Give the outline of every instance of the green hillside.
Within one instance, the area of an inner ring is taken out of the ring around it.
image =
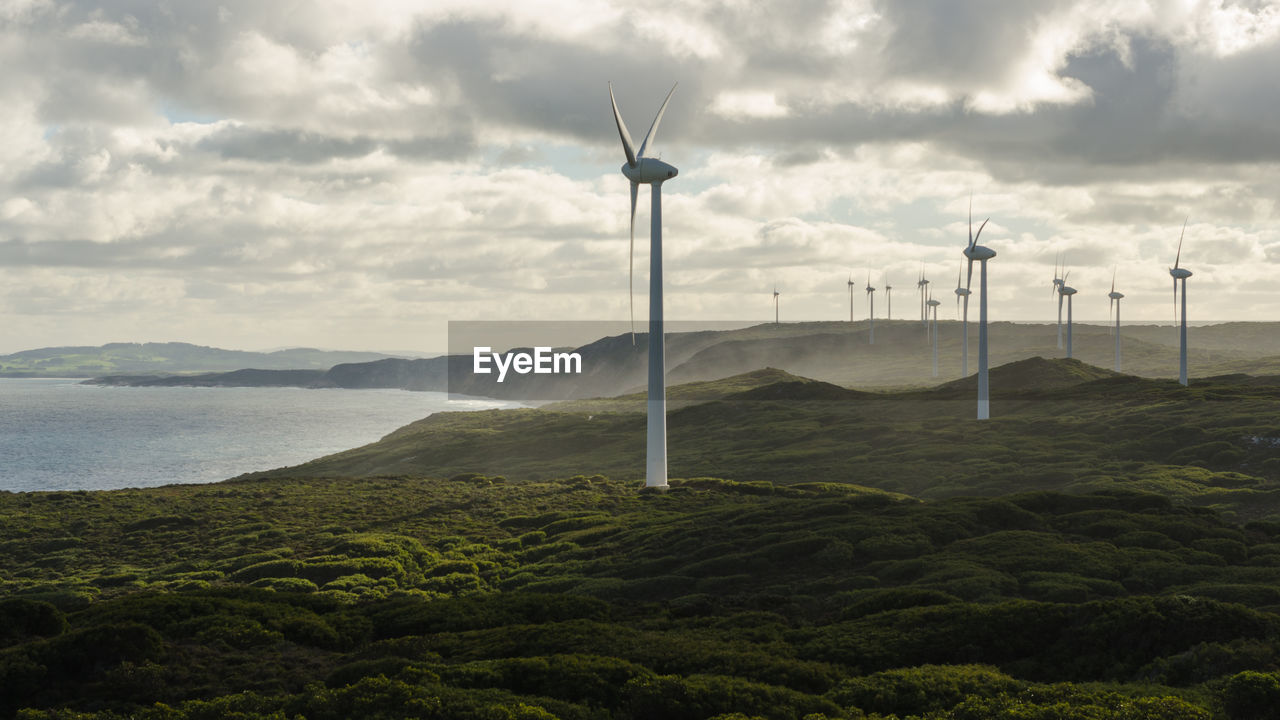
[[[673,388],[668,443],[670,474],[683,477],[711,476],[784,484],[815,482],[852,483],[927,499],[969,495],[996,495],[1033,490],[1079,491],[1111,488],[1142,489],[1253,518],[1280,511],[1280,381],[1231,377],[1196,381],[1187,389],[1174,382],[1120,375],[1075,361],[1031,359],[992,369],[992,421],[974,423],[973,378],[921,391],[861,393],[772,371]],[[399,429],[376,443],[259,476],[449,475],[472,471],[529,481],[597,472],[620,479],[639,479],[643,472],[645,422],[642,395],[554,404],[539,409],[437,414]]]
[[[864,393],[771,370],[671,389],[671,490],[640,492],[644,423],[636,396],[509,411],[439,414],[407,426],[378,443],[274,473],[213,484],[96,492],[0,493],[0,717],[49,720],[321,718],[792,720],[1238,720],[1276,717],[1280,696],[1280,382],[1238,375],[1180,385],[1122,375],[1074,361],[1031,359],[992,369],[993,421],[975,423],[970,380],[909,392]]]

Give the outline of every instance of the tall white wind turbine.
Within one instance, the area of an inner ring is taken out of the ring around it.
[[[867,283],[865,290],[869,305],[869,344],[874,344],[874,292],[877,289],[870,285],[870,273],[868,270]]]
[[[995,257],[997,252],[985,246],[977,245],[977,241],[989,218],[983,222],[975,236],[972,229],[972,215],[970,202],[969,220],[970,238],[967,246],[963,253],[968,261],[968,272],[966,282],[966,289],[970,287],[972,276],[972,265],[975,260],[980,262],[980,300],[978,377],[977,420],[989,419],[988,336],[988,301],[987,278],[987,261]]]
[[[1175,260],[1175,265],[1168,270],[1173,279],[1174,302],[1175,316],[1178,312],[1178,280],[1182,281],[1182,295],[1180,329],[1180,360],[1179,381],[1184,387],[1188,384],[1187,361],[1187,326],[1186,279],[1194,275],[1191,271],[1180,267],[1180,253],[1188,219],[1184,223]]]
[[[1121,349],[1120,310],[1120,300],[1124,298],[1124,294],[1120,293],[1115,290],[1115,272],[1113,269],[1113,279],[1110,291],[1108,295],[1110,299],[1109,317],[1113,309],[1115,315],[1114,326],[1115,343],[1114,354],[1114,370],[1120,373],[1122,360]]]
[[[775,307],[775,324],[779,324],[779,300],[780,294],[777,290],[775,284],[772,296]]]
[[[649,314],[646,487],[667,488],[666,418],[665,413],[665,373],[662,256],[661,184],[679,174],[677,168],[656,158],[646,156],[675,87],[667,95],[637,152],[631,137],[618,109],[610,83],[609,90],[614,117],[626,158],[621,171],[630,181],[631,215],[631,250],[630,273],[633,290],[634,248],[634,225],[639,183],[651,185],[651,234]],[[632,319],[634,343],[634,305],[632,296]]]
[[[1065,267],[1065,255],[1060,258],[1055,258],[1055,263],[1053,283],[1053,293],[1056,297],[1057,301],[1057,345],[1058,349],[1063,349],[1062,316],[1062,308],[1063,302],[1061,289],[1065,281],[1060,275],[1059,262]]]
[[[957,286],[955,290],[958,305],[963,301],[962,328],[962,373],[961,377],[967,377],[968,373],[967,369],[968,349],[967,314],[969,297],[971,292],[968,288],[962,287],[960,282],[962,270],[958,270],[957,279]]]
[[[1066,285],[1066,281],[1069,274],[1069,270],[1062,276],[1062,283],[1059,288],[1059,294],[1066,297],[1067,307],[1066,348],[1066,357],[1069,359],[1073,358],[1073,345],[1072,341],[1073,333],[1073,297],[1078,291],[1074,288]]]
[[[930,296],[926,302],[927,309],[932,311],[931,324],[932,352],[932,377],[938,377],[938,337],[937,308],[941,303]]]

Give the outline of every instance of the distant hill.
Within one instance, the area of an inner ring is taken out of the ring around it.
[[[338,363],[365,362],[388,358],[382,353],[346,351],[330,351],[307,348],[295,348],[266,353],[222,349],[185,343],[172,342],[168,343],[112,343],[100,346],[52,347],[23,351],[0,357],[0,377],[97,377],[105,375],[227,372],[249,368],[268,370],[326,370]]]
[[[939,322],[939,377],[932,377],[932,350],[924,326],[915,320],[876,321],[874,346],[869,341],[866,321],[768,324],[732,330],[668,334],[666,352],[668,386],[711,381],[769,368],[839,386],[867,389],[897,389],[930,387],[961,379],[962,325],[954,320]],[[572,350],[582,356],[582,375],[510,374],[499,384],[496,374],[475,375],[470,354],[420,359],[377,357],[349,360],[327,354],[288,366],[291,351],[270,354],[271,365],[259,357],[242,359],[236,369],[328,369],[321,377],[297,376],[298,386],[341,388],[391,388],[452,393],[523,401],[557,401],[622,396],[644,391],[647,380],[648,333],[606,337]],[[1280,373],[1280,323],[1229,323],[1188,329],[1190,376],[1200,378],[1238,373],[1260,376]],[[1172,326],[1134,325],[1123,328],[1123,372],[1143,377],[1172,378],[1179,367]],[[1066,352],[1057,348],[1055,324],[992,323],[990,327],[990,362],[992,367],[1038,358],[1062,359]],[[1106,326],[1076,324],[1072,336],[1076,367],[1111,368],[1115,342]],[[261,377],[232,375],[184,380],[164,379],[163,384],[258,385]],[[977,324],[969,323],[969,371],[977,372]],[[1068,376],[1057,378],[1037,377],[1040,391],[1075,377],[1065,364],[1056,368]],[[110,378],[109,383],[146,384],[157,382],[150,378]],[[137,374],[138,370],[116,370],[113,374]],[[329,367],[320,362],[331,357],[335,362]],[[1007,372],[1023,372],[1015,366]]]

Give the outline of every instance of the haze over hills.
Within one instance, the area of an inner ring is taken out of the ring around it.
[[[765,324],[746,328],[669,334],[666,347],[669,384],[715,380],[768,367],[848,387],[865,388],[923,387],[960,378],[961,324],[952,320],[939,322],[939,378],[931,378],[932,360],[925,327],[916,320],[876,321],[876,344],[869,344],[866,321]],[[107,377],[95,382],[132,385],[219,385],[294,384],[313,387],[364,388],[396,388],[534,401],[580,399],[624,394],[640,390],[646,380],[648,334],[638,332],[633,343],[630,334],[602,338],[574,350],[582,356],[582,375],[509,375],[499,384],[496,375],[475,375],[470,354],[421,359],[388,358],[335,365],[323,374],[284,375],[265,373],[187,378]],[[1189,328],[1189,361],[1193,378],[1235,373],[1280,374],[1280,323],[1228,323]],[[1176,329],[1170,326],[1135,325],[1123,327],[1124,372],[1145,377],[1175,377],[1178,368]],[[992,366],[1036,357],[1062,358],[1066,352],[1056,347],[1056,327],[1051,324],[992,323],[989,328]],[[1114,340],[1106,326],[1076,324],[1073,332],[1074,358],[1099,367],[1112,367]],[[976,370],[977,324],[970,322],[970,370]]]
[[[178,342],[159,343],[111,343],[100,346],[75,346],[40,348],[0,356],[0,377],[93,377],[117,373],[149,374],[162,373],[224,372],[248,368],[280,370],[311,369],[326,370],[338,363],[375,361],[390,356],[374,352],[321,350],[310,348],[293,348],[266,353],[216,348]]]

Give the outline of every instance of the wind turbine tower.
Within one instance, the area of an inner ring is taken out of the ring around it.
[[[891,293],[892,287],[889,283],[887,277],[887,273],[886,271],[885,280],[885,291],[887,306],[887,315],[886,319],[891,321]]]
[[[1055,258],[1055,263],[1053,283],[1053,293],[1057,298],[1058,313],[1057,318],[1057,345],[1058,349],[1063,349],[1062,316],[1062,307],[1063,303],[1061,289],[1065,281],[1059,274],[1059,262],[1061,261],[1065,267],[1065,255],[1059,259]]]
[[[980,308],[979,335],[977,419],[982,420],[989,419],[988,337],[988,301],[987,278],[987,261],[995,257],[997,252],[985,246],[977,245],[977,241],[983,228],[989,219],[983,221],[976,235],[972,232],[972,217],[970,200],[969,226],[970,230],[970,238],[967,246],[963,253],[968,261],[968,275],[966,281],[966,289],[970,285],[972,277],[972,266],[974,261],[980,262]]]
[[[1120,373],[1122,360],[1121,351],[1120,308],[1120,302],[1125,296],[1115,290],[1115,272],[1113,269],[1113,279],[1111,290],[1108,295],[1110,299],[1110,310],[1114,310],[1115,319],[1114,324],[1115,345],[1114,352],[1114,370]]]
[[[648,184],[651,188],[651,233],[648,356],[646,487],[666,489],[667,479],[663,297],[661,202],[661,184],[679,174],[677,168],[656,158],[646,156],[675,87],[668,93],[638,151],[621,116],[610,83],[609,90],[614,117],[627,161],[620,170],[630,181],[631,215],[631,275],[633,288],[634,227],[639,184]],[[632,297],[632,321],[634,329],[633,295]]]
[[[937,308],[941,303],[930,296],[926,302],[926,307],[932,311],[931,323],[932,347],[932,377],[938,378],[938,337],[937,314]]]
[[[854,323],[854,309],[853,305],[854,301],[854,289],[856,284],[852,282],[851,273],[850,274],[847,281],[847,285],[849,296],[849,321]]]
[[[772,296],[775,307],[775,324],[779,324],[779,300],[780,294],[777,290],[775,285]]]
[[[1060,296],[1065,296],[1067,300],[1066,352],[1066,357],[1069,359],[1073,358],[1073,346],[1072,342],[1073,332],[1073,297],[1078,291],[1074,288],[1066,285],[1066,280],[1069,275],[1069,271],[1062,277],[1062,284],[1059,289]]]
[[[928,295],[928,285],[930,281],[926,277],[924,264],[922,263],[919,279],[917,285],[920,295],[921,322],[927,326],[927,309],[926,302]]]
[[[869,305],[869,344],[874,344],[874,292],[877,289],[870,285],[870,274],[868,271],[867,284],[865,290]]]
[[[958,306],[963,298],[962,331],[962,373],[961,377],[967,377],[968,346],[967,319],[968,302],[971,292],[967,287],[962,287],[960,281],[962,272],[958,269],[957,282],[957,286],[955,290]]]
[[[1181,290],[1182,295],[1180,329],[1180,360],[1179,381],[1184,387],[1188,384],[1187,361],[1187,325],[1186,280],[1194,274],[1190,271],[1180,267],[1180,253],[1188,219],[1184,222],[1174,266],[1168,270],[1173,279],[1175,317],[1179,309],[1177,302],[1179,288],[1178,283],[1180,279],[1182,283]]]

